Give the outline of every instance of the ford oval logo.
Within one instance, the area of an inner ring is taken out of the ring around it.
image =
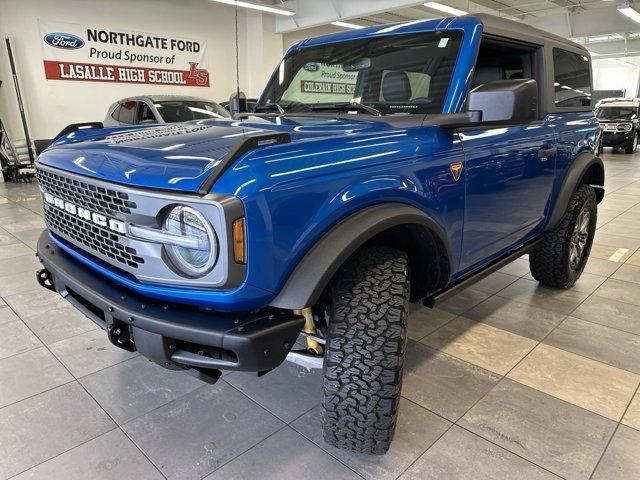
[[[85,45],[85,41],[80,37],[76,35],[67,33],[56,32],[50,33],[44,36],[44,41],[49,45],[53,47],[64,49],[77,49],[82,47]]]

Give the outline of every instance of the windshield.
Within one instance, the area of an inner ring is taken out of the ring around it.
[[[461,38],[461,32],[451,31],[389,36],[381,38],[369,38],[311,47],[289,53],[282,61],[263,93],[257,112],[272,107],[287,111],[338,110],[342,107],[362,113],[393,114],[441,113],[459,49]],[[351,108],[352,104],[360,104],[360,108]]]
[[[182,122],[193,120],[217,118],[230,118],[230,113],[221,106],[213,102],[175,100],[170,101],[163,101],[155,102],[154,105],[166,123]]]
[[[610,120],[632,120],[638,118],[638,107],[632,106],[604,106],[598,108],[596,115],[597,119]]]

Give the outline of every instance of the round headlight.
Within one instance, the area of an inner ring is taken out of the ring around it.
[[[204,216],[194,209],[186,206],[177,206],[170,211],[163,223],[163,230],[175,236],[176,238],[175,244],[165,244],[165,250],[174,267],[188,277],[202,277],[212,269],[216,261],[217,255],[217,241],[214,230]]]

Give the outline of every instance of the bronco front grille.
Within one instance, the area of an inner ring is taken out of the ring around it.
[[[130,201],[127,193],[96,186],[82,181],[69,178],[46,170],[37,169],[37,178],[43,189],[53,195],[92,211],[104,214],[111,217],[116,217],[117,213],[126,214],[130,214],[132,208],[138,207],[135,203]]]
[[[48,226],[55,232],[59,232],[91,250],[98,252],[120,263],[134,268],[138,268],[140,264],[144,263],[144,259],[138,256],[135,249],[122,245],[120,236],[110,231],[85,221],[80,218],[72,216],[66,212],[45,203],[44,208],[45,219]]]

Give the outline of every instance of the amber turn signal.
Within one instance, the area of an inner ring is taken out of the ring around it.
[[[233,222],[234,257],[236,263],[246,264],[246,254],[245,231],[245,221],[244,217],[238,219]]]

